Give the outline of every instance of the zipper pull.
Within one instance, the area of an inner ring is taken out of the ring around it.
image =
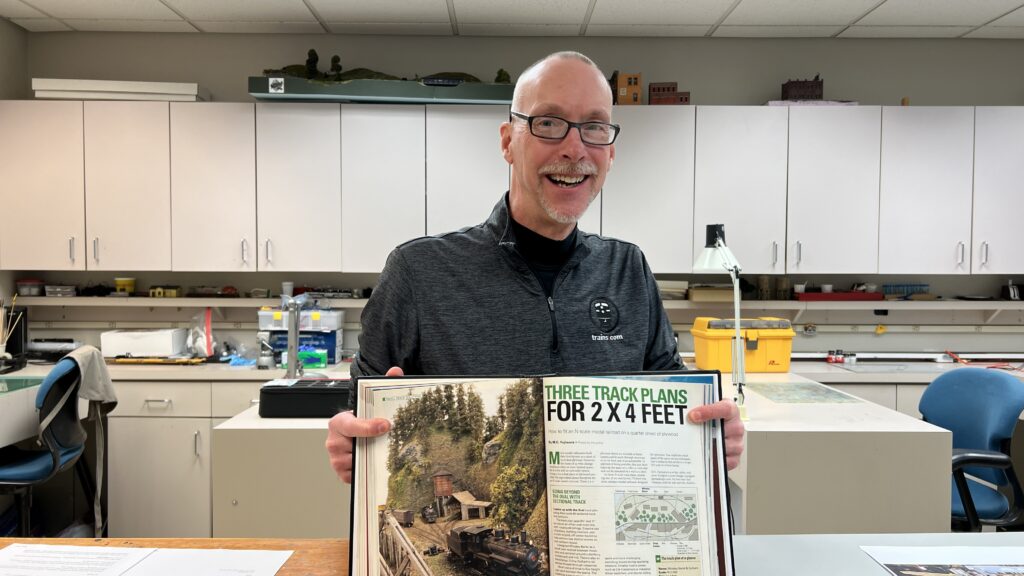
[[[554,306],[553,297],[548,296],[547,299],[548,304],[549,308],[553,313],[554,310]]]

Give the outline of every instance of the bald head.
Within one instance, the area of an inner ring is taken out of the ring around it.
[[[515,87],[512,100],[512,110],[518,111],[523,109],[524,100],[533,87],[544,77],[545,73],[549,71],[551,63],[561,60],[575,60],[584,63],[593,69],[595,75],[600,78],[607,94],[609,106],[611,106],[612,98],[611,89],[603,73],[593,60],[581,53],[573,51],[562,51],[548,55],[529,66],[518,78]]]

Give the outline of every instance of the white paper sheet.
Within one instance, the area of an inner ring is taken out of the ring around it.
[[[948,572],[948,568],[953,566],[962,567],[959,573],[970,574],[982,574],[1003,573],[1024,574],[1024,548],[1011,546],[861,546],[861,549],[891,573],[900,576],[905,574],[922,572],[921,567],[942,567]],[[992,567],[1005,567],[1006,570],[993,572]]]
[[[0,576],[179,576],[185,574],[191,576],[274,576],[291,555],[292,551],[267,550],[181,549],[135,548],[92,546],[39,545],[12,544],[0,551]]]
[[[133,548],[92,546],[30,545],[17,543],[0,550],[0,576],[67,576],[71,574],[78,576],[120,576],[154,552],[156,548]]]

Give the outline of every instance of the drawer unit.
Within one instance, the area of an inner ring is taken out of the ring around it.
[[[118,405],[110,415],[114,417],[133,416],[173,417],[211,417],[211,382],[115,381],[115,389],[118,399]]]

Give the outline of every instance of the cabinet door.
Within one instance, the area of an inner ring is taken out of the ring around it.
[[[257,221],[259,269],[282,271],[323,271],[336,272],[341,270],[341,201],[340,104],[257,103],[256,110]]]
[[[170,104],[171,142],[172,268],[177,271],[256,271],[255,123],[253,103],[188,103],[174,102]]]
[[[85,243],[83,121],[82,102],[48,101],[0,101],[0,203],[4,216],[0,231],[0,268],[10,270],[85,270]]]
[[[342,205],[342,270],[346,272],[380,272],[388,255],[398,244],[425,235],[425,106],[405,105],[342,105],[341,107]]]
[[[109,533],[111,537],[210,537],[212,521],[211,506],[211,431],[210,418],[114,417],[109,418]]]
[[[1021,248],[1020,216],[1024,211],[1024,107],[978,107],[975,113],[975,148],[972,256],[972,272],[982,274],[1024,274],[1024,252]]]
[[[969,248],[971,229],[974,110],[969,107],[883,107],[882,124],[879,254],[879,274],[968,274],[971,268]]]
[[[880,152],[881,108],[876,106],[822,107],[791,107],[789,114],[789,166],[786,270],[790,273],[878,273],[878,251],[879,157]]]
[[[169,124],[169,106],[166,102],[89,101],[84,103],[85,173],[87,252],[87,268],[91,270],[171,270],[171,230]]]
[[[693,252],[694,258],[704,249],[707,224],[725,224],[726,241],[745,274],[783,273],[785,269],[784,256],[786,224],[787,133],[788,107],[698,106],[697,111],[696,134],[695,189],[693,229]]]
[[[426,110],[426,234],[433,235],[475,225],[485,221],[493,207],[509,186],[509,166],[501,154],[499,129],[501,124],[509,119],[509,106],[503,105],[427,105]]]
[[[692,269],[695,108],[688,106],[621,106],[614,109],[613,121],[622,127],[616,142],[615,162],[607,177],[602,193],[602,234],[635,243],[642,249],[652,270],[657,273],[689,273]]]

